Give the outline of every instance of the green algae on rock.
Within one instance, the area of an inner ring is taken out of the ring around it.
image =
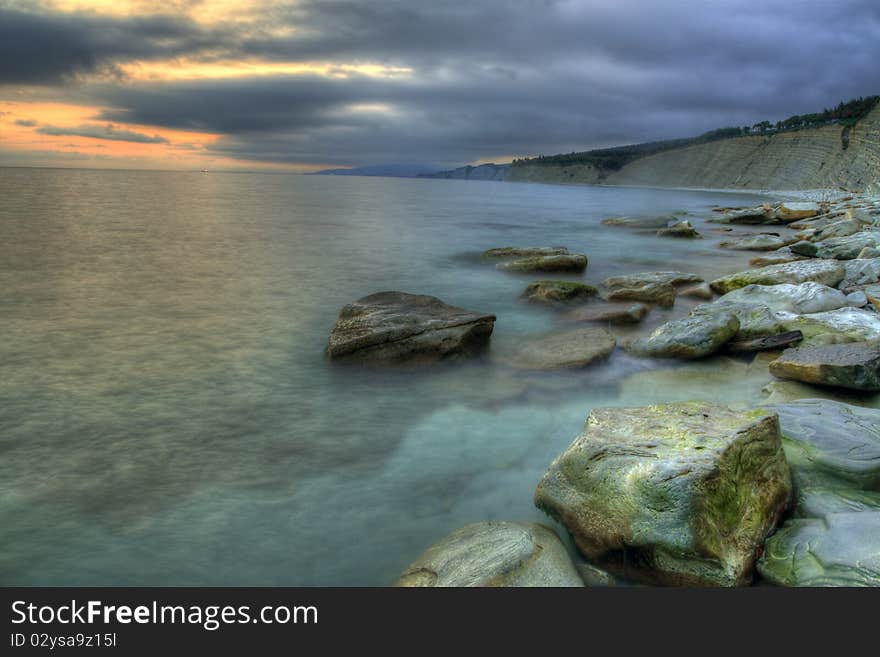
[[[583,587],[583,581],[563,544],[553,530],[536,523],[491,521],[471,524],[457,530],[429,548],[410,565],[396,582],[394,586],[409,587]]]
[[[589,263],[586,256],[582,254],[562,254],[560,255],[545,255],[522,258],[498,264],[496,268],[505,271],[525,273],[542,272],[565,272],[576,273],[584,271]]]
[[[550,466],[535,492],[536,505],[567,527],[585,558],[644,581],[677,585],[742,585],[750,582],[756,553],[791,500],[790,472],[783,453],[776,414],[761,410],[737,412],[716,404],[695,401],[636,408],[602,408],[591,411],[582,434]]]
[[[842,264],[835,261],[817,260],[801,260],[768,266],[754,270],[748,270],[719,278],[711,282],[712,289],[721,294],[752,284],[769,285],[775,285],[783,283],[801,283],[811,281],[834,287],[844,278],[846,272]]]
[[[777,585],[822,587],[839,586],[851,587],[857,586],[880,587],[880,511],[827,514],[821,518],[792,519],[766,541],[764,553],[758,564],[759,573],[767,580]]]
[[[584,301],[597,295],[598,291],[595,287],[585,284],[567,281],[536,281],[528,285],[521,296],[530,302],[548,304],[564,304]]]

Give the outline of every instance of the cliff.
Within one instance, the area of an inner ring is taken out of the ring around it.
[[[528,162],[512,166],[505,177],[507,181],[562,183],[599,183],[617,185],[759,189],[790,189],[843,188],[851,190],[880,193],[880,104],[850,129],[835,125],[773,134],[737,137],[670,150],[641,158],[627,164],[617,171],[604,171],[590,165],[563,165]]]
[[[476,166],[470,165],[450,170],[427,174],[422,174],[418,177],[451,179],[474,180],[492,180],[496,181],[505,180],[510,166],[509,164],[499,164],[489,163]]]

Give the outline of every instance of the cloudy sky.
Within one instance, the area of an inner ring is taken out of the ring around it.
[[[0,165],[307,170],[386,163],[418,162],[443,167],[697,134],[716,127],[748,124],[816,110],[855,97],[880,93],[880,0],[673,0],[0,0]]]

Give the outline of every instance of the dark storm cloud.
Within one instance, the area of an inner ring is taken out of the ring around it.
[[[154,144],[167,144],[168,140],[158,135],[152,136],[128,130],[121,130],[111,125],[101,126],[86,125],[72,128],[65,128],[48,125],[39,127],[37,132],[51,136],[75,136],[106,140]]]
[[[360,164],[401,160],[453,164],[496,155],[547,153],[696,134],[706,130],[813,111],[852,97],[880,93],[880,4],[875,0],[840,0],[836,2],[595,0],[580,2],[487,0],[464,2],[316,0],[276,4],[243,29],[228,25],[208,33],[185,21],[156,20],[153,30],[177,30],[175,38],[150,40],[145,32],[134,29],[132,43],[115,55],[108,46],[86,61],[114,62],[141,49],[158,58],[162,47],[204,56],[207,51],[244,59],[382,64],[412,69],[410,74],[383,78],[283,76],[157,83],[107,84],[89,87],[92,100],[106,107],[103,120],[217,132],[223,136],[209,148],[244,160]],[[390,105],[391,112],[357,110],[357,105]]]
[[[113,68],[114,64],[135,59],[153,60],[201,52],[220,47],[228,37],[199,27],[190,20],[179,16],[105,17],[89,13],[64,14],[22,10],[0,0],[0,84],[46,84],[57,83],[75,75]]]

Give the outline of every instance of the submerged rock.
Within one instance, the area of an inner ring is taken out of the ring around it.
[[[718,244],[720,248],[732,250],[769,251],[774,251],[787,246],[798,240],[790,238],[784,238],[774,234],[766,234],[762,233],[738,238],[733,240],[724,241]]]
[[[805,260],[769,266],[754,270],[749,270],[722,277],[711,282],[712,289],[721,294],[752,284],[771,285],[786,283],[794,284],[813,281],[833,288],[845,277],[845,270],[842,264],[834,261],[812,260]]]
[[[758,565],[761,575],[770,582],[786,586],[865,586],[880,587],[880,512],[831,513],[821,518],[797,519],[791,520],[766,541],[764,554]]]
[[[501,359],[516,368],[532,370],[547,370],[581,368],[610,355],[616,344],[615,337],[605,329],[596,327],[576,329],[525,340],[513,355]]]
[[[326,352],[330,358],[356,357],[372,360],[399,361],[417,359],[441,359],[454,356],[474,354],[482,349],[490,338],[495,320],[494,315],[476,313],[446,304],[436,297],[398,292],[380,292],[360,299],[343,307],[331,332]]]
[[[750,582],[756,552],[789,503],[791,492],[790,474],[783,454],[776,415],[763,411],[734,412],[725,407],[704,402],[687,402],[640,408],[597,408],[589,414],[583,433],[552,464],[535,491],[535,504],[567,527],[583,555],[609,569],[623,570],[627,575],[651,582],[678,585],[741,585]]]
[[[796,380],[807,383],[870,391],[880,391],[880,341],[871,341],[808,347],[788,350],[770,364],[770,372],[779,378]]]
[[[459,529],[429,548],[408,567],[394,585],[403,587],[582,587],[583,582],[566,549],[554,531],[540,524],[493,521],[471,524]]]
[[[598,290],[594,287],[581,283],[565,281],[537,281],[528,285],[523,293],[522,297],[533,303],[554,304],[563,304],[584,301],[598,294]]]
[[[763,267],[771,265],[782,264],[804,260],[806,257],[795,253],[787,246],[759,257],[753,258],[749,261],[750,265],[756,267]]]
[[[687,220],[683,220],[671,224],[667,227],[657,231],[657,235],[661,237],[696,238],[701,236],[700,235],[691,223]]]
[[[631,287],[621,287],[613,289],[607,293],[605,298],[609,301],[636,301],[654,304],[664,307],[671,307],[674,305],[676,293],[675,289],[671,284],[663,283],[647,283],[642,285]]]
[[[626,216],[607,218],[600,222],[605,225],[635,228],[654,229],[667,227],[670,223],[675,223],[679,221],[678,217],[673,215],[657,216],[635,216]]]
[[[584,306],[575,309],[565,314],[562,318],[568,321],[601,322],[612,324],[628,324],[637,323],[643,320],[650,310],[649,306],[642,303],[626,303],[592,302]]]
[[[580,254],[559,255],[537,256],[518,259],[496,265],[497,268],[505,271],[529,273],[536,272],[583,272],[586,268],[588,263],[587,256]]]
[[[569,255],[568,249],[564,247],[500,247],[484,251],[482,255],[488,258],[515,258],[542,256],[563,255]]]
[[[688,287],[678,292],[679,295],[684,297],[693,298],[704,300],[711,300],[715,296],[708,283],[703,283]]]
[[[638,355],[663,358],[674,358],[687,359],[700,358],[714,353],[737,334],[740,324],[734,313],[721,313],[714,314],[696,314],[683,319],[667,322],[659,327],[647,337],[635,341],[628,346],[627,350]]]

